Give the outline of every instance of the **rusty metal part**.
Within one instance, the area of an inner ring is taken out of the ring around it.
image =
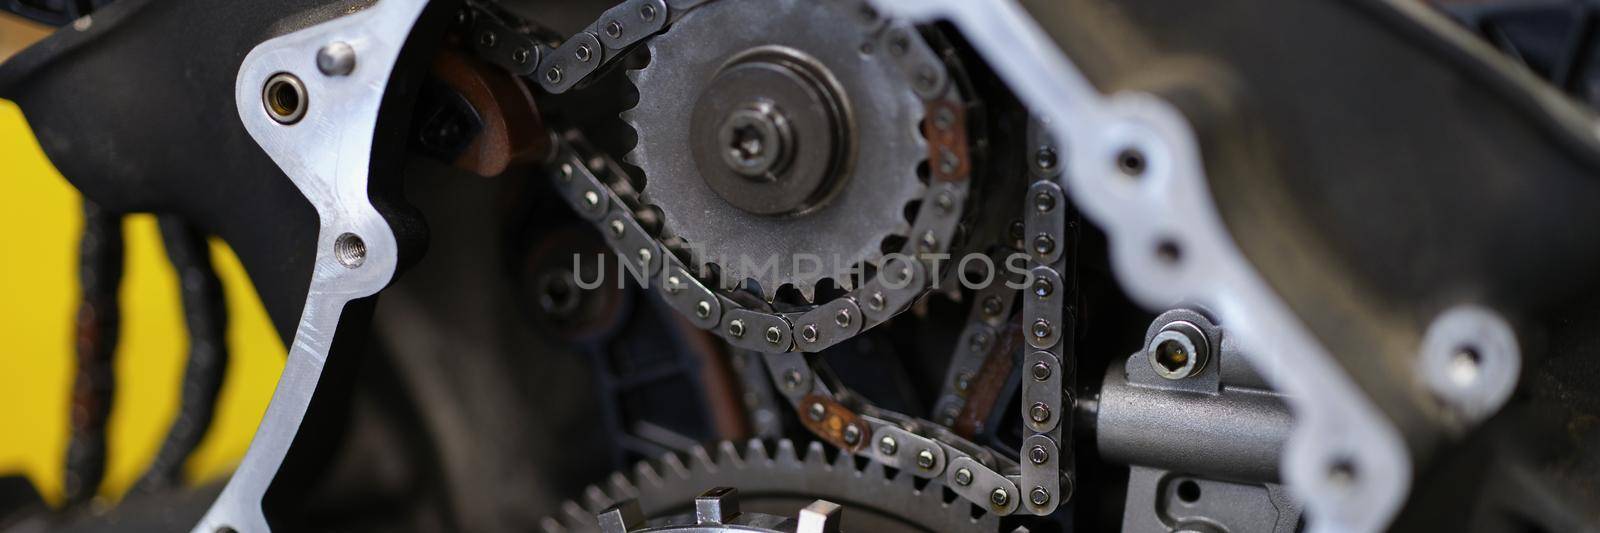
[[[939,181],[965,181],[971,172],[971,162],[966,131],[966,114],[962,103],[957,101],[934,99],[926,102],[927,113],[925,117],[923,128],[929,151],[928,160],[929,169],[934,180]]]
[[[810,394],[805,396],[798,405],[798,415],[803,425],[811,432],[830,444],[843,450],[854,453],[864,448],[871,439],[872,430],[869,424],[850,409],[829,397],[817,394]]]
[[[483,129],[453,163],[455,167],[487,177],[498,176],[514,166],[537,163],[547,158],[553,146],[550,131],[545,127],[531,93],[522,80],[511,73],[474,56],[448,47],[439,53],[433,64],[432,73],[464,98],[478,113],[483,123]]]
[[[1023,337],[1020,318],[1007,324],[1005,331],[998,336],[998,340],[992,343],[990,351],[973,382],[968,398],[952,429],[957,434],[970,439],[986,430],[985,424],[991,413],[998,403],[1014,366],[1013,354],[1017,352],[1020,341]]]

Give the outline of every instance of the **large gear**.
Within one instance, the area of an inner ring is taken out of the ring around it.
[[[641,94],[638,105],[622,114],[641,139],[628,158],[646,173],[645,200],[663,210],[665,232],[690,244],[694,263],[719,267],[723,288],[734,289],[748,279],[756,282],[769,301],[782,285],[792,285],[811,301],[818,283],[829,278],[839,287],[851,287],[851,268],[880,259],[884,239],[909,233],[906,206],[921,197],[927,185],[918,176],[918,166],[927,159],[927,144],[918,132],[925,108],[909,77],[890,55],[905,47],[876,46],[882,19],[866,16],[839,3],[802,0],[744,0],[709,4],[693,12],[647,44],[652,58],[645,68],[628,73]],[[857,38],[840,38],[841,27]],[[821,265],[796,257],[819,258]]]
[[[922,483],[906,471],[890,471],[878,462],[859,462],[849,454],[834,454],[831,459],[821,443],[812,442],[801,456],[791,440],[771,442],[751,440],[742,448],[725,440],[714,452],[698,446],[689,453],[687,461],[671,453],[656,461],[640,462],[631,473],[613,473],[603,486],[589,486],[581,502],[567,501],[559,516],[546,517],[541,526],[549,533],[600,531],[595,514],[619,502],[635,498],[647,517],[667,515],[690,509],[696,495],[714,487],[736,487],[744,510],[789,516],[817,498],[843,505],[851,530],[885,532],[908,531],[998,531],[999,517],[951,495],[937,480]]]

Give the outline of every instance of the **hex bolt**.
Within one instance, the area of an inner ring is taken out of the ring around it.
[[[890,436],[884,436],[879,440],[878,447],[879,451],[884,455],[893,455],[897,452],[898,444],[894,438]]]
[[[1032,289],[1036,297],[1042,299],[1047,298],[1053,294],[1054,290],[1054,285],[1052,281],[1044,276],[1036,277],[1032,285]]]
[[[993,506],[997,508],[1003,508],[1008,505],[1010,496],[1008,491],[1003,488],[995,488],[990,494],[990,501]]]
[[[696,315],[700,318],[705,319],[710,317],[712,309],[710,302],[706,300],[701,300],[697,302],[695,309]]]
[[[852,423],[844,427],[842,434],[842,439],[847,444],[853,446],[860,442],[861,436],[861,430],[856,424]]]
[[[1049,461],[1049,451],[1041,445],[1033,445],[1029,452],[1029,458],[1032,463],[1036,465],[1042,465]]]
[[[745,332],[745,327],[744,322],[740,319],[735,319],[729,322],[727,330],[729,334],[736,338],[741,338]]]
[[[966,486],[970,485],[973,479],[973,473],[967,468],[960,468],[955,471],[954,479],[955,483],[960,486]]]
[[[316,60],[319,70],[324,74],[330,76],[345,76],[352,72],[356,64],[356,56],[354,48],[346,42],[336,41],[326,45],[319,49]]]
[[[1035,237],[1033,248],[1038,255],[1050,255],[1055,249],[1055,241],[1049,234],[1041,233]]]
[[[1036,339],[1044,339],[1050,337],[1053,333],[1053,327],[1048,320],[1041,318],[1035,321],[1031,328],[1031,332]]]
[[[804,377],[800,371],[796,369],[791,369],[784,373],[785,384],[786,388],[793,390],[800,385]]]
[[[776,326],[769,326],[765,332],[765,339],[768,343],[776,345],[782,340],[782,332]]]
[[[1037,381],[1041,382],[1045,381],[1051,376],[1052,372],[1051,366],[1046,362],[1041,361],[1034,364],[1032,368],[1032,377]]]
[[[1034,198],[1034,205],[1037,211],[1041,213],[1047,213],[1054,209],[1056,205],[1056,198],[1047,191],[1040,191]]]
[[[1050,498],[1049,492],[1042,487],[1034,487],[1030,493],[1031,502],[1035,505],[1042,506],[1048,503]]]
[[[800,337],[806,342],[811,343],[818,341],[818,327],[814,324],[807,324],[802,328]]]
[[[815,403],[812,403],[808,410],[808,415],[811,420],[818,422],[822,421],[826,413],[826,407],[819,402]]]
[[[841,328],[846,328],[850,326],[852,319],[852,317],[849,309],[841,309],[834,315],[834,320],[837,326]]]
[[[1029,413],[1030,419],[1036,423],[1042,424],[1048,421],[1051,416],[1051,410],[1044,402],[1035,402],[1030,408]]]

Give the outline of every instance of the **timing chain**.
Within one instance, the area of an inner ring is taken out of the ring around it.
[[[937,283],[938,261],[946,257],[969,198],[971,169],[965,104],[943,61],[909,23],[883,19],[863,0],[834,0],[859,14],[872,35],[898,64],[925,105],[924,136],[928,145],[930,183],[902,253],[888,256],[875,276],[843,296],[807,310],[791,312],[712,291],[641,220],[639,195],[610,157],[591,148],[575,130],[559,138],[549,167],[556,189],[580,216],[597,226],[621,263],[640,285],[652,289],[696,326],[714,332],[734,347],[764,354],[771,377],[811,431],[837,448],[925,478],[940,478],[959,496],[1003,516],[1016,512],[1023,503],[1019,485],[1049,492],[1048,505],[1029,505],[1032,514],[1047,514],[1056,507],[1058,487],[1053,473],[1046,484],[1039,470],[1056,467],[1063,428],[1062,413],[1052,414],[1042,435],[1050,442],[1048,462],[1020,465],[939,425],[873,407],[841,390],[838,398],[813,367],[810,355],[854,336],[904,311]],[[478,8],[462,16],[480,56],[519,75],[528,76],[548,93],[559,94],[579,85],[637,45],[711,0],[629,0],[606,11],[598,20],[557,47],[548,47],[507,22],[510,18]],[[964,334],[968,341],[993,344],[1015,292],[1002,289],[981,291],[976,313],[990,341],[975,341],[978,333]],[[1040,304],[1060,301],[1031,297],[1023,307],[1037,311],[1042,320],[1060,321],[1060,308],[1050,314]],[[1061,407],[1061,371],[1045,383],[1055,385],[1055,401],[1044,405]],[[1023,398],[1042,400],[1045,387],[1023,386]],[[1059,241],[1065,220],[1057,209],[1054,235]],[[1050,231],[1031,217],[1027,231]],[[1062,358],[1058,346],[1049,363],[1058,367]],[[1039,435],[1024,442],[1024,456]],[[970,380],[970,371],[953,376]]]
[[[1033,514],[1046,515],[1071,496],[1075,472],[1071,450],[1071,386],[1075,376],[1075,358],[1071,350],[1075,326],[1068,313],[1068,298],[1076,294],[1075,270],[1068,267],[1076,254],[1067,252],[1076,240],[1070,238],[1066,197],[1057,182],[1061,171],[1057,145],[1046,124],[1035,118],[1029,122],[1027,136],[1029,149],[1034,150],[1031,164],[1027,165],[1032,182],[1024,210],[1024,235],[1028,246],[1031,285],[1023,298],[1024,335],[1031,350],[1024,356],[1021,384],[1021,412],[1026,430],[1020,453],[1022,466],[1020,483],[1027,489],[1026,505]]]

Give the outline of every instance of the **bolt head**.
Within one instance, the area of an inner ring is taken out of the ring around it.
[[[1047,213],[1054,209],[1056,205],[1056,198],[1047,192],[1041,191],[1035,195],[1034,204],[1037,211],[1041,213]]]
[[[1030,493],[1030,500],[1035,505],[1042,506],[1048,503],[1050,496],[1047,490],[1042,487],[1034,487]]]
[[[682,280],[679,276],[671,275],[666,278],[665,289],[668,293],[675,294],[681,291],[684,285]]]
[[[818,328],[813,324],[806,324],[801,331],[801,339],[809,343],[818,341]]]
[[[626,230],[625,224],[620,220],[613,220],[609,222],[609,227],[613,236],[619,238],[625,234]]]
[[[844,328],[849,327],[852,321],[852,317],[849,309],[841,309],[834,315],[834,320],[837,326]]]
[[[561,83],[563,76],[563,71],[561,67],[557,66],[552,66],[545,74],[545,78],[548,83],[554,84]]]
[[[620,38],[623,28],[622,24],[618,21],[614,20],[607,24],[604,30],[608,37],[615,39]]]
[[[892,436],[883,436],[878,443],[878,448],[881,453],[885,455],[894,455],[898,449],[898,443]]]
[[[1047,234],[1041,233],[1035,237],[1033,245],[1034,251],[1040,255],[1047,255],[1053,252],[1055,248],[1055,243],[1054,238]]]
[[[966,468],[959,468],[955,473],[954,480],[957,485],[963,486],[967,486],[971,484],[973,477],[972,472]]]
[[[1029,418],[1036,423],[1045,423],[1051,418],[1051,410],[1047,405],[1041,402],[1036,402],[1029,409]]]
[[[654,5],[644,5],[639,10],[640,19],[646,22],[654,21],[658,13]]]
[[[1032,290],[1036,297],[1043,299],[1047,298],[1053,294],[1055,288],[1053,282],[1049,279],[1041,276],[1036,278],[1032,284]]]
[[[967,391],[971,386],[972,374],[964,372],[956,375],[955,385],[957,390],[963,392]]]
[[[826,407],[819,402],[817,403],[812,403],[808,410],[808,415],[811,420],[819,422],[822,421],[826,414]]]
[[[512,57],[513,61],[519,64],[526,64],[530,58],[530,53],[528,49],[524,48],[518,48],[512,52]]]
[[[1051,366],[1047,363],[1042,361],[1034,364],[1032,368],[1032,377],[1037,381],[1045,381],[1051,376],[1052,372]]]
[[[1010,496],[1008,491],[1003,488],[995,488],[990,494],[990,501],[992,505],[998,508],[1002,508],[1008,505]]]
[[[486,31],[480,35],[479,43],[486,48],[492,48],[496,46],[498,41],[497,35],[492,31]]]
[[[589,62],[593,57],[593,50],[586,44],[580,44],[574,51],[574,58],[581,62]]]
[[[1049,461],[1050,452],[1041,445],[1033,445],[1029,452],[1029,458],[1032,463],[1036,465],[1041,465]]]
[[[935,464],[936,458],[932,451],[927,449],[924,449],[919,451],[916,457],[916,463],[919,468],[924,469],[931,469]]]
[[[791,369],[786,372],[784,376],[786,388],[793,389],[799,386],[803,378],[802,374],[799,370]]]
[[[772,326],[774,327],[768,327],[765,332],[765,340],[771,344],[778,344],[782,338],[782,334],[778,327]]]
[[[982,310],[984,315],[991,317],[998,316],[1002,311],[1002,302],[1000,298],[996,296],[988,296],[982,302]]]
[[[584,191],[583,198],[585,206],[591,209],[597,207],[600,200],[600,197],[598,193],[594,191]]]
[[[730,320],[727,330],[729,334],[736,338],[742,337],[745,332],[745,326],[742,320],[739,319]]]
[[[697,316],[702,319],[709,318],[712,310],[710,302],[705,300],[701,300],[696,304],[695,311]]]
[[[842,438],[845,443],[853,446],[859,442],[862,436],[861,431],[858,426],[853,423],[848,425],[843,429]]]
[[[1044,339],[1049,337],[1053,332],[1053,326],[1046,320],[1041,318],[1036,320],[1032,325],[1031,332],[1036,339]]]
[[[1050,170],[1055,168],[1058,163],[1057,153],[1052,148],[1046,147],[1042,147],[1035,154],[1035,165],[1042,170]]]
[[[884,309],[886,302],[884,295],[880,292],[874,292],[867,298],[867,305],[869,309],[876,311],[880,311]]]
[[[324,74],[330,76],[344,76],[350,74],[356,66],[356,56],[354,48],[350,45],[342,41],[336,41],[326,45],[319,49],[316,60],[319,70]]]

